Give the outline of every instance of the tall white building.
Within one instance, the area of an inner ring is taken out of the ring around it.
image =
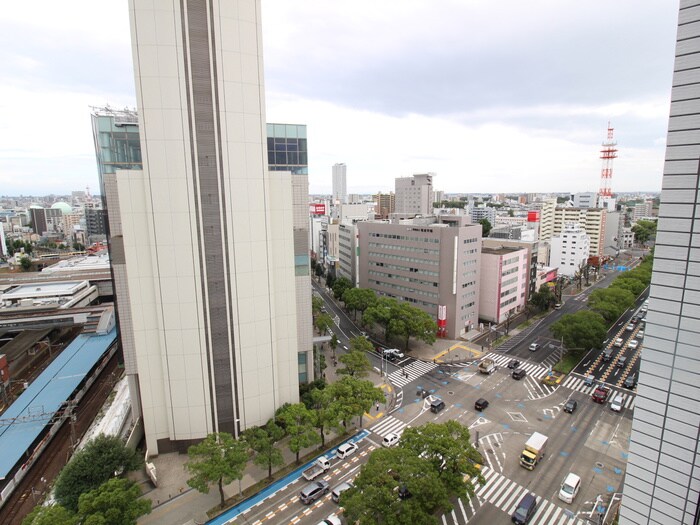
[[[550,244],[550,266],[558,268],[560,274],[571,278],[587,261],[589,256],[590,246],[590,240],[585,230],[577,223],[567,223],[559,235],[552,238]]]
[[[343,163],[335,163],[332,168],[332,196],[333,204],[337,203],[342,204],[347,203],[347,166]]]
[[[700,146],[698,142],[700,100],[700,0],[680,0],[679,19],[665,162],[646,329],[638,382],[627,467],[619,523],[623,525],[675,524],[696,525],[700,518],[699,496],[700,492],[700,337],[700,316],[698,309],[700,290],[700,240],[695,232],[700,216],[698,206]]]
[[[259,0],[192,2],[182,5],[171,0],[130,0],[129,4],[143,169],[122,171],[105,176],[104,184],[108,202],[114,274],[122,343],[134,406],[142,412],[148,453],[152,455],[171,450],[182,450],[212,432],[223,431],[237,435],[244,428],[265,423],[283,403],[298,401],[298,368],[292,192],[290,172],[268,173],[267,166],[261,30]]]
[[[425,174],[417,174],[410,177],[400,177],[395,179],[395,212],[401,214],[424,215],[432,215],[434,199],[433,181],[434,173],[429,173]]]

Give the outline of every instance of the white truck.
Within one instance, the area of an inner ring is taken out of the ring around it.
[[[533,470],[536,465],[544,456],[548,437],[538,432],[534,432],[526,442],[524,450],[521,454],[520,461],[521,466],[529,470]]]
[[[320,475],[324,473],[330,469],[330,460],[324,456],[318,458],[311,466],[303,471],[302,475],[306,480],[311,481]]]
[[[497,370],[497,367],[494,360],[488,358],[483,360],[479,363],[478,368],[479,372],[485,374],[491,374]]]

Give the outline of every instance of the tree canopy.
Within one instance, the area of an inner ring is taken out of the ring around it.
[[[96,489],[81,495],[79,499],[78,514],[83,525],[135,525],[139,517],[151,512],[151,501],[147,499],[140,499],[141,493],[138,486],[131,481],[123,478],[113,478]]]
[[[597,289],[591,292],[588,301],[589,308],[594,312],[599,314],[609,323],[613,322],[629,308],[635,303],[635,295],[627,289],[611,286],[605,289]]]
[[[557,321],[550,326],[550,332],[558,339],[562,339],[565,346],[569,349],[580,353],[588,350],[592,348],[600,348],[607,333],[607,326],[602,316],[597,313],[586,310],[582,310],[572,314],[565,314]]]
[[[59,504],[49,505],[50,506],[37,505],[30,514],[26,516],[22,522],[22,525],[78,525],[78,518],[76,515]]]
[[[489,234],[492,229],[492,225],[490,222],[487,218],[483,218],[478,221],[477,222],[482,225],[482,237],[488,237]]]
[[[540,286],[539,290],[532,294],[530,301],[537,308],[542,311],[546,310],[556,303],[556,297],[551,287],[546,284]]]
[[[244,438],[248,445],[255,453],[253,463],[268,470],[268,478],[272,478],[272,468],[284,464],[284,460],[282,452],[274,445],[285,436],[285,431],[280,427],[272,419],[267,422],[265,426],[248,428],[244,433]],[[321,390],[316,389],[311,392],[312,397],[315,392],[324,392]]]
[[[114,476],[115,472],[120,473],[136,469],[141,466],[142,461],[135,451],[128,449],[119,437],[99,435],[73,456],[72,460],[63,468],[55,484],[55,496],[57,501],[67,509],[76,512],[78,508],[78,502],[80,495],[95,489]]]
[[[631,229],[635,236],[635,240],[641,244],[646,244],[648,241],[656,236],[657,222],[655,221],[643,220],[639,220]]]
[[[337,373],[359,378],[368,376],[370,371],[372,370],[372,366],[366,352],[362,350],[356,350],[352,349],[347,353],[343,354],[337,359],[345,366],[337,369]]]
[[[202,493],[208,494],[210,485],[216,483],[219,489],[221,507],[225,502],[223,486],[237,479],[241,480],[248,458],[246,441],[240,440],[235,440],[230,433],[221,432],[209,434],[201,443],[189,447],[188,451],[189,461],[184,464],[192,476],[187,481],[188,485]]]
[[[290,438],[288,446],[290,450],[296,455],[296,462],[299,463],[300,450],[317,444],[321,442],[321,438],[315,433],[314,422],[315,416],[313,411],[309,410],[302,402],[296,404],[287,404],[277,411],[277,417],[284,425],[286,433]]]
[[[401,337],[405,343],[405,349],[408,349],[410,336],[430,344],[436,340],[437,325],[433,318],[422,310],[407,303],[399,302],[394,299],[386,297],[380,297],[374,305],[367,308],[362,318],[362,325],[367,326],[377,324],[384,328],[384,338],[388,341],[391,336]]]
[[[342,299],[345,304],[347,309],[354,311],[355,315],[358,311],[363,312],[369,307],[374,305],[377,301],[377,296],[375,291],[367,288],[349,288],[342,294]]]
[[[345,292],[353,287],[353,283],[348,279],[344,277],[339,277],[341,278],[336,279],[332,287],[333,292],[335,299],[342,299]]]

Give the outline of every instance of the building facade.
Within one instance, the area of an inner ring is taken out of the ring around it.
[[[358,251],[357,240],[358,232],[357,225],[352,221],[339,222],[338,221],[337,255],[338,259],[336,268],[338,277],[344,277],[351,281],[355,287],[358,285],[358,270],[357,251]]]
[[[490,206],[479,206],[477,207],[470,207],[470,214],[472,222],[476,223],[484,219],[488,220],[491,225],[495,225],[496,221],[497,213],[495,208]]]
[[[455,339],[465,332],[478,326],[479,277],[481,258],[481,225],[471,225],[466,216],[439,216],[397,224],[378,222],[363,222],[357,224],[359,232],[359,287],[374,289],[378,295],[388,296],[420,308],[438,321],[441,309],[444,313],[447,338]]]
[[[603,251],[605,240],[606,210],[601,208],[581,208],[559,207],[554,210],[554,218],[553,223],[552,236],[559,235],[568,224],[577,223],[587,233],[589,240],[590,252],[590,256],[598,256],[603,255]]]
[[[539,265],[538,253],[539,249],[539,242],[535,240],[520,239],[484,238],[482,244],[482,248],[486,248],[497,249],[503,247],[508,247],[522,249],[526,250],[526,256],[528,269],[526,279],[526,287],[525,302],[529,301],[529,298],[539,289],[537,286],[537,277]]]
[[[418,174],[409,177],[400,177],[395,179],[395,212],[399,214],[418,215],[432,215],[434,199],[433,182],[434,173]]]
[[[376,218],[381,219],[388,219],[391,214],[395,213],[395,193],[382,194],[384,193],[379,193],[374,195],[373,194],[373,199],[376,204],[375,208]]]
[[[332,198],[333,204],[342,204],[347,203],[347,166],[343,163],[335,163],[332,168]]]
[[[697,197],[700,186],[698,167],[700,160],[700,125],[697,116],[700,112],[700,2],[696,0],[681,0],[665,161],[644,347],[641,362],[619,524],[624,525],[670,524],[695,525],[700,521],[699,497],[700,491],[700,347],[699,343],[700,323],[699,301],[700,291],[700,242],[695,232],[700,216]]]
[[[282,404],[298,401],[298,323],[296,310],[293,187],[290,173],[267,171],[260,8],[260,1],[191,3],[181,7],[165,0],[130,0],[130,17],[143,169],[120,171],[104,177],[111,232],[111,249],[125,365],[135,406],[142,411],[148,454],[184,449],[212,432],[228,432],[237,437],[244,428],[265,423]]]
[[[633,211],[633,222],[636,222],[642,219],[652,216],[653,202],[651,201],[646,201],[644,202],[635,204]]]
[[[527,250],[519,247],[510,247],[504,246],[493,248],[482,246],[481,255],[481,270],[479,280],[479,318],[483,320],[498,324],[521,310],[527,301],[527,291],[529,275],[529,266]]]
[[[577,223],[569,223],[563,229],[560,234],[552,238],[550,242],[551,249],[550,253],[549,266],[557,268],[560,275],[572,277],[587,263],[590,252],[590,240],[585,230]]]

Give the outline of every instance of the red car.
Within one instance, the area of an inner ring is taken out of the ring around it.
[[[606,402],[611,390],[607,387],[603,385],[599,385],[594,391],[591,397],[594,402],[602,404]]]

